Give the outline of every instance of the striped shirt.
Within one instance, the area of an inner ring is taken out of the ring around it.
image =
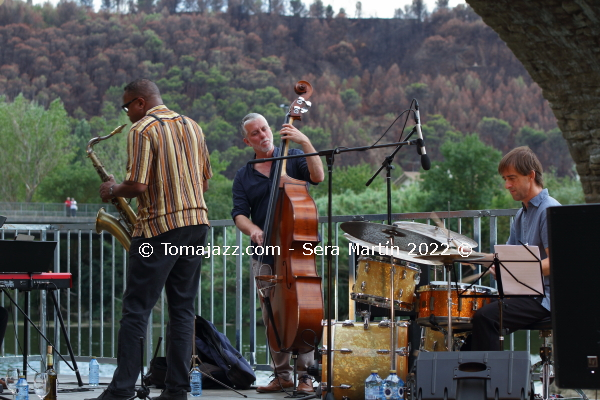
[[[141,183],[148,186],[147,190],[137,197],[138,203],[138,212],[133,237],[143,236],[149,238],[179,227],[194,225],[209,224],[206,204],[203,197],[203,181],[213,177],[203,131],[193,120],[175,113],[162,104],[147,111],[146,116],[131,126],[128,137],[128,162],[126,180]],[[160,121],[150,115],[158,117]]]

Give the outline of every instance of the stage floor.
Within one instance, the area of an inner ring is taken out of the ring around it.
[[[107,386],[111,378],[100,378],[100,386],[93,388],[87,385],[80,388],[77,385],[77,381],[73,375],[59,375],[59,389],[58,398],[61,400],[80,400],[98,397]],[[242,395],[229,390],[219,390],[211,389],[209,390],[203,390],[202,398],[208,399],[231,400],[245,399]],[[277,399],[284,399],[288,394],[282,392],[268,394],[256,392],[255,388],[247,390],[239,391],[249,399],[260,399],[264,400]],[[562,393],[565,399],[580,398],[577,394],[569,390]],[[596,390],[586,390],[585,392],[590,399],[598,399]],[[151,388],[150,398],[158,397],[162,393],[160,389]],[[2,398],[13,400],[13,396],[5,390],[0,396]],[[30,393],[30,399],[38,399],[33,393]],[[188,394],[188,400],[196,399]],[[78,389],[84,389],[81,391],[74,391]],[[83,377],[85,382],[88,377]],[[74,390],[66,392],[63,390]]]
[[[73,375],[59,375],[59,392],[57,396],[61,400],[81,400],[89,398],[94,398],[99,396],[107,386],[111,378],[100,378],[100,386],[95,388],[85,385],[79,389],[85,389],[82,391],[64,392],[63,390],[75,390],[80,388],[77,385],[77,381]],[[203,390],[202,398],[208,399],[231,400],[245,399],[242,395],[232,391],[224,389],[222,390],[211,389]],[[273,394],[257,393],[254,387],[248,390],[238,391],[250,399],[261,399],[265,400],[276,399],[283,399],[287,394],[282,392]],[[158,397],[162,393],[160,389],[151,388],[150,398]],[[0,396],[13,400],[13,396],[5,390]],[[29,399],[37,399],[36,395],[30,392]],[[196,398],[188,394],[188,399],[194,399]],[[88,377],[83,377],[85,383]]]

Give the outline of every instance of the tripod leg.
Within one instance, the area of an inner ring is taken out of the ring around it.
[[[131,400],[136,399],[134,398],[153,400],[149,397],[150,391],[145,385],[144,382],[144,337],[139,337],[140,345],[140,373],[141,387],[136,390],[136,394],[127,400]]]
[[[53,290],[48,290],[51,296],[55,309],[57,315],[60,323],[61,328],[69,354],[71,358],[78,383],[78,386],[82,387],[84,385],[78,368],[68,334],[65,327],[63,318],[61,313]]]

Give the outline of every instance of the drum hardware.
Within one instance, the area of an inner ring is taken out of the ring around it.
[[[381,327],[390,327],[391,325],[391,321],[387,319],[384,319],[378,323],[378,326]]]
[[[401,347],[397,349],[396,350],[396,354],[399,356],[404,357],[409,355],[411,350],[411,344],[409,341],[408,344],[406,347]]]
[[[360,312],[360,313],[363,320],[363,326],[365,331],[369,329],[369,321],[371,313],[369,311],[365,310],[364,310]]]

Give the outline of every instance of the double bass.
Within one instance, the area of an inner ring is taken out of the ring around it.
[[[318,214],[315,202],[309,194],[307,182],[289,177],[286,172],[286,160],[276,160],[275,172],[263,237],[264,243],[277,247],[280,253],[274,255],[273,275],[259,275],[255,277],[261,300],[265,304],[268,315],[267,334],[270,346],[277,352],[287,352],[297,354],[307,353],[315,349],[322,337],[323,301],[321,278],[317,274],[315,256],[313,252],[307,252],[304,248],[312,248],[320,242],[318,232]],[[294,120],[300,120],[302,113],[307,111],[306,105],[311,106],[307,99],[312,95],[312,87],[307,81],[298,81],[294,88],[299,97],[291,105],[288,114],[288,123],[292,125]],[[289,141],[283,138],[279,155],[288,156]]]

